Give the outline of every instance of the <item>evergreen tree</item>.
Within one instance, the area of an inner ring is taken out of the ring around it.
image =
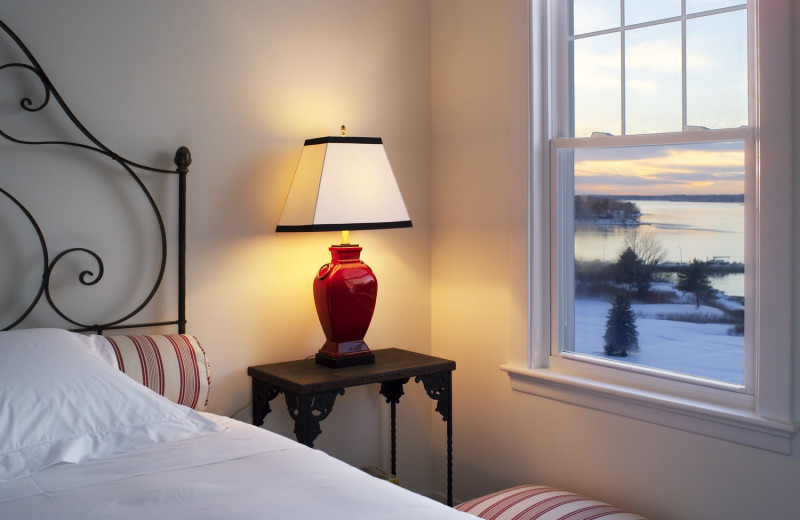
[[[690,292],[695,295],[696,303],[696,307],[700,306],[701,301],[714,294],[714,290],[710,282],[707,272],[707,264],[695,258],[687,267],[678,273],[678,282],[675,287],[680,291]]]
[[[651,273],[649,268],[642,261],[631,247],[627,247],[619,256],[616,263],[616,281],[627,285],[629,291],[636,289],[641,296],[649,289],[651,282]]]
[[[654,233],[641,233],[637,230],[626,234],[623,245],[624,248],[617,260],[616,265],[617,274],[616,278],[617,282],[626,284],[629,291],[637,290],[639,298],[644,298],[652,285],[657,266],[665,260],[666,254],[660,241]]]
[[[608,355],[626,357],[629,352],[638,351],[638,332],[636,328],[636,318],[631,306],[630,302],[624,295],[620,294],[616,298],[615,302],[609,310],[606,325],[604,352]]]

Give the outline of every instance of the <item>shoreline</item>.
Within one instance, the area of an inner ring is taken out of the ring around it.
[[[745,273],[745,264],[740,262],[716,261],[713,259],[704,261],[706,263],[707,271],[709,275],[715,274],[720,275],[735,273]],[[654,272],[678,272],[688,267],[691,262],[665,262],[652,266]],[[613,266],[616,262],[608,260],[592,259],[594,260],[583,260],[575,259],[576,264],[600,265],[606,267]]]

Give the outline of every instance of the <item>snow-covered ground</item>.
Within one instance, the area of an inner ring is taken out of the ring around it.
[[[713,316],[723,314],[719,309],[702,305],[698,308],[692,303],[650,304],[633,304],[639,338],[639,350],[623,358],[606,356],[603,351],[603,339],[610,302],[575,299],[575,352],[636,364],[737,384],[744,384],[744,336],[729,335],[730,324],[703,323],[657,319],[667,315],[705,314]]]

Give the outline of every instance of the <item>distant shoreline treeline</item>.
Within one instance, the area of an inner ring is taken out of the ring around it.
[[[701,195],[679,194],[673,194],[671,195],[590,195],[593,197],[601,197],[616,200],[631,200],[654,201],[691,202],[709,202],[732,203],[744,203],[744,194],[709,194]]]
[[[582,221],[593,220],[601,222],[623,225],[638,225],[641,214],[640,208],[632,201],[659,201],[704,203],[702,202],[723,203],[744,203],[744,194],[706,194],[702,195],[684,194],[660,195],[607,195],[581,194],[574,197],[575,218]]]
[[[578,220],[596,220],[623,225],[637,224],[641,213],[637,205],[633,202],[621,200],[606,196],[586,195],[576,195],[574,198],[574,217]]]

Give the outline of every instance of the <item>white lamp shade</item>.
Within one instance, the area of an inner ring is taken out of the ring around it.
[[[299,231],[323,231],[373,229],[408,227],[412,224],[380,138],[346,137],[324,137],[306,140],[276,231],[280,232]]]

